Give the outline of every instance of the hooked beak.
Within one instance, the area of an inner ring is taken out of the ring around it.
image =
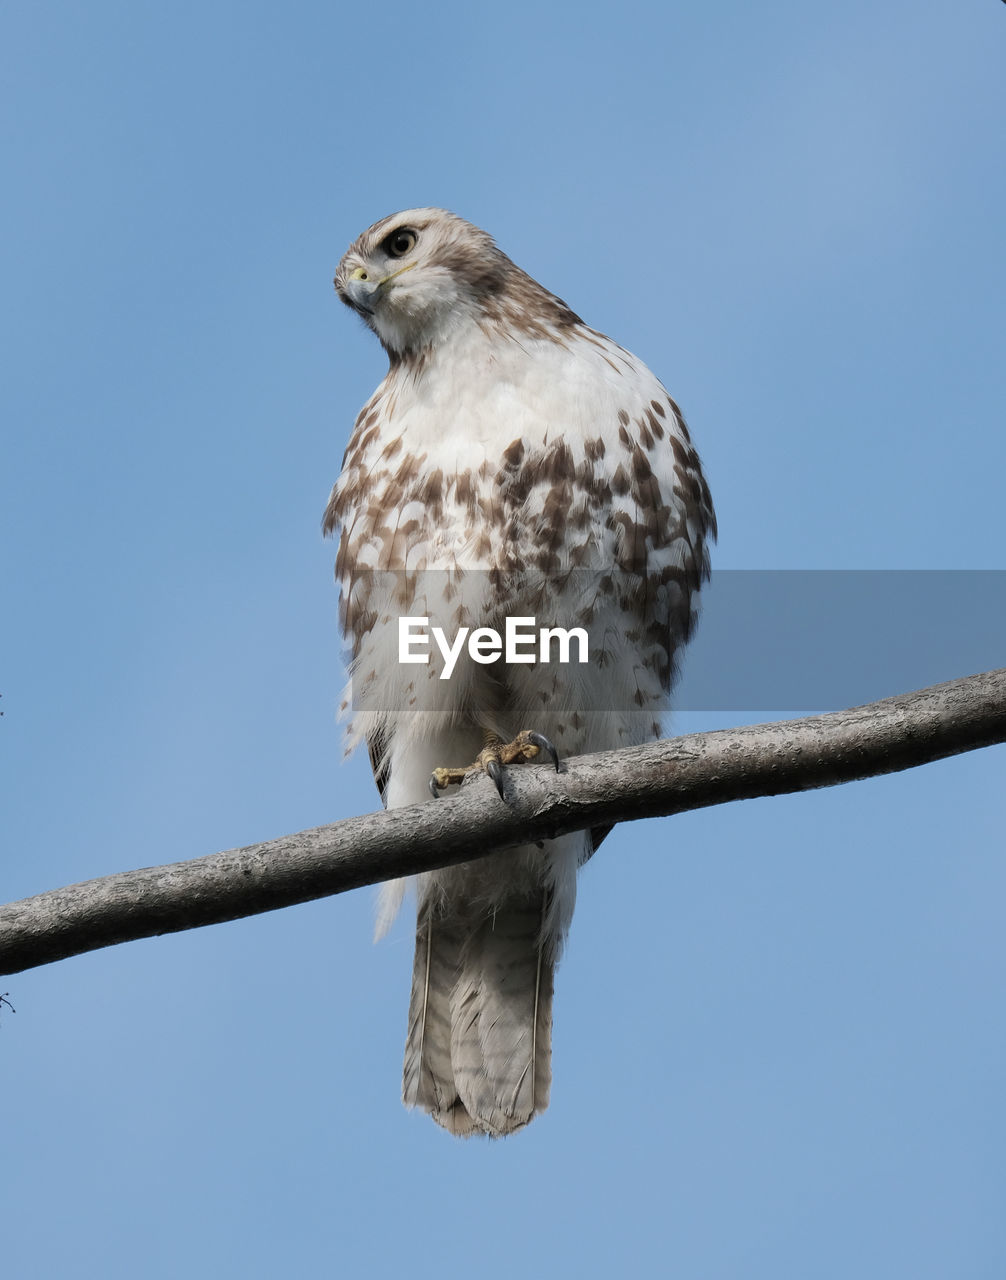
[[[336,280],[336,287],[345,300],[356,309],[366,314],[372,315],[380,293],[388,287],[392,281],[416,265],[411,263],[379,279],[370,274],[364,266],[356,266],[343,281]]]

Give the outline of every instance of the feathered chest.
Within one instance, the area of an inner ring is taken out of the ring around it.
[[[711,504],[686,429],[666,391],[642,363],[602,336],[583,328],[563,341],[475,342],[416,368],[394,368],[358,417],[325,517],[326,530],[342,527],[336,574],[345,584],[358,570],[503,569],[532,566],[544,572],[608,565],[647,573],[677,543],[673,558],[681,568],[687,560],[701,573],[705,532],[712,519]]]

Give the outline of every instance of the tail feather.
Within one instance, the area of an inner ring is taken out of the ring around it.
[[[451,1003],[452,1023],[451,1054],[455,1083],[462,1102],[482,1131],[499,1136],[518,1130],[547,1106],[551,1080],[551,1019],[553,964],[543,953],[541,938],[543,902],[503,905],[473,929],[464,948],[458,982]]]
[[[505,902],[487,915],[438,914],[431,908],[421,915],[418,928],[403,1081],[403,1101],[430,1112],[436,1121],[460,1137],[477,1132],[499,1137],[520,1129],[547,1107],[551,1081],[551,1019],[554,961],[551,951],[542,945],[542,931],[547,894]]]
[[[454,1082],[451,1064],[451,1022],[450,995],[456,981],[463,936],[456,923],[437,919],[431,910],[417,926],[415,957],[403,1078],[403,1100],[406,1106],[418,1106],[431,1113],[438,1122],[458,1136],[468,1136],[475,1131],[472,1121],[460,1100]]]

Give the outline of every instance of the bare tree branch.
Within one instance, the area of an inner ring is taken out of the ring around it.
[[[390,878],[459,863],[505,848],[575,830],[696,809],[730,801],[822,787],[901,770],[1006,740],[1006,667],[841,712],[795,720],[692,735],[568,760],[558,776],[546,766],[521,766],[509,771],[507,801],[501,801],[488,778],[475,778],[454,798],[350,819],[270,841],[185,862],[116,874],[51,891],[0,908],[0,974],[8,974],[120,942],[221,922],[303,902]]]

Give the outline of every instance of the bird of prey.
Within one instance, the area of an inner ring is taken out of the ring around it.
[[[366,740],[382,800],[389,809],[429,801],[477,767],[494,778],[485,803],[502,803],[509,766],[634,744],[658,735],[681,651],[691,632],[716,524],[710,495],[683,416],[665,388],[640,360],[583,322],[568,306],[513,263],[486,232],[441,208],[417,208],[389,216],[363,232],[343,256],[334,279],[338,296],[377,334],[389,358],[388,373],[360,412],[325,513],[324,531],[340,530],[336,567],[342,623],[350,649],[350,744]],[[585,830],[416,877],[417,935],[403,1079],[403,1102],[423,1109],[454,1135],[508,1136],[546,1108],[550,1094],[553,975],[574,909],[577,870],[605,833]],[[570,632],[566,655],[527,644],[499,650],[509,620]],[[377,936],[387,928],[402,902],[405,880],[382,886]],[[588,635],[587,652],[572,650],[577,626]],[[402,651],[403,619],[413,640]]]

